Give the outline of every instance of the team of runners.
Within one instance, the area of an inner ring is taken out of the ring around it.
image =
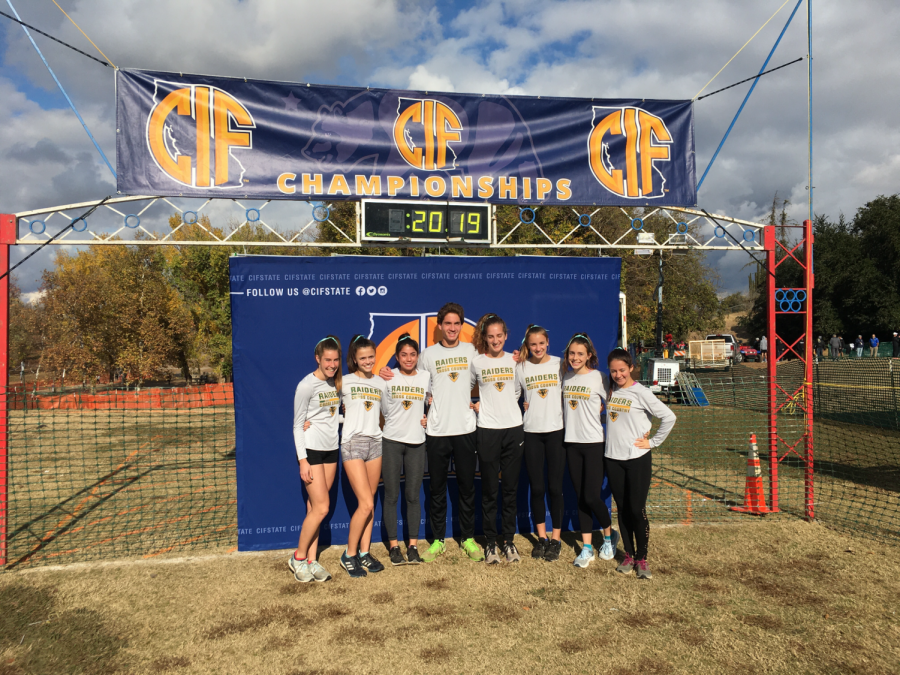
[[[298,384],[295,394],[293,430],[301,478],[307,491],[307,512],[290,566],[298,582],[326,581],[332,577],[316,559],[320,525],[330,510],[329,492],[334,481],[339,456],[357,501],[341,565],[353,579],[385,569],[370,551],[375,496],[380,479],[385,485],[383,513],[391,564],[431,562],[446,551],[448,476],[452,457],[456,477],[461,548],[469,559],[493,564],[520,561],[515,539],[519,475],[524,460],[530,484],[530,505],[537,537],[531,557],[553,562],[560,558],[564,509],[563,483],[566,464],[576,492],[582,547],[573,564],[584,569],[596,558],[613,560],[620,537],[625,553],[616,571],[651,579],[647,562],[649,533],[646,504],[651,478],[651,451],[665,440],[675,423],[675,414],[632,377],[633,363],[628,351],[615,348],[607,358],[609,377],[598,369],[599,357],[586,331],[571,336],[561,358],[549,355],[549,331],[531,324],[517,349],[505,351],[509,330],[501,317],[486,313],[476,324],[472,343],[460,340],[465,318],[462,306],[447,302],[436,315],[442,341],[424,350],[408,333],[399,337],[395,352],[397,367],[375,373],[376,345],[363,335],[354,336],[347,348],[347,375],[341,373],[342,346],[334,335],[321,339],[314,352],[318,367]],[[421,508],[418,500],[427,460],[430,482],[430,522],[434,541],[420,553],[418,542]],[[475,477],[480,469],[485,547],[475,543]],[[405,507],[409,541],[404,556],[397,524],[401,477],[405,482]],[[601,492],[605,475],[617,507],[619,531],[612,529],[611,515]],[[603,537],[598,552],[593,545],[593,518],[600,522]],[[546,498],[549,502],[551,533],[545,531]],[[338,419],[343,402],[343,426],[339,445]],[[652,418],[661,420],[657,431],[650,436]],[[478,385],[478,402],[472,403],[472,391]],[[498,533],[498,495],[501,503]]]

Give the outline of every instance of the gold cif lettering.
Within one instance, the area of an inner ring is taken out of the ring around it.
[[[237,162],[241,169],[241,176],[232,177],[229,172],[229,159],[238,160],[232,153],[233,148],[252,148],[252,129],[256,128],[253,118],[244,106],[229,94],[215,87],[191,85],[171,92],[155,104],[148,118],[147,139],[151,154],[161,170],[174,180],[185,185],[198,188],[240,187],[243,174],[243,165]],[[177,115],[192,118],[196,129],[195,155],[191,157],[173,135],[173,126],[169,120],[173,112]]]
[[[456,154],[448,144],[461,141],[462,124],[454,111],[442,102],[430,99],[409,99],[399,98],[398,113],[393,132],[395,145],[405,161],[416,169],[431,171],[452,169],[456,167]],[[416,144],[411,131],[420,126],[424,146]]]
[[[654,167],[655,162],[670,160],[671,135],[662,119],[638,108],[626,107],[607,112],[611,108],[595,106],[593,110],[594,124],[588,140],[590,167],[597,180],[607,189],[617,195],[628,198],[653,198],[664,196],[663,185],[665,181],[658,168]],[[609,136],[625,135],[624,169],[614,167],[609,154]],[[640,170],[638,166],[638,154],[640,154]],[[658,181],[654,182],[654,172]]]

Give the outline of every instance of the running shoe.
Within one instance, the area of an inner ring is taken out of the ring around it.
[[[512,542],[507,542],[502,546],[502,551],[505,556],[507,563],[511,563],[520,562],[520,556],[514,543]]]
[[[408,546],[407,551],[407,558],[408,564],[418,564],[422,562],[422,559],[419,555],[418,550],[416,546]]]
[[[550,540],[545,550],[544,557],[544,561],[553,562],[559,559],[561,551],[561,540]]]
[[[635,560],[636,575],[638,579],[644,579],[648,580],[652,579],[652,575],[647,563],[646,559]]]
[[[635,566],[635,562],[633,558],[626,552],[622,561],[616,569],[617,572],[625,574],[631,574]]]
[[[545,538],[538,538],[537,542],[534,546],[532,550],[531,557],[535,559],[543,559],[547,550],[548,544],[548,540]]]
[[[489,542],[485,549],[485,559],[487,564],[499,564],[503,559],[498,552],[496,542]]]
[[[594,558],[595,554],[593,548],[583,547],[581,551],[574,561],[574,566],[581,568],[587,568]]]
[[[341,566],[345,569],[351,578],[363,578],[367,576],[366,570],[363,566],[358,555],[352,556],[348,556],[346,551],[341,555],[340,562]]]
[[[480,547],[478,546],[473,538],[470,538],[463,541],[461,547],[469,558],[474,561],[481,561],[485,559]]]
[[[389,555],[390,561],[392,565],[397,566],[403,565],[407,562],[399,546],[395,546],[390,548]]]
[[[325,582],[331,579],[332,575],[317,561],[311,561],[309,564],[309,569],[313,576],[317,582]]]
[[[421,560],[426,563],[434,561],[439,556],[444,553],[446,547],[444,542],[440,540],[434,540],[430,547],[421,555]]]
[[[379,561],[369,552],[358,556],[359,561],[368,572],[375,573],[382,571],[385,569],[384,565]]]
[[[289,560],[289,566],[294,575],[294,577],[297,581],[305,583],[313,581],[314,577],[309,568],[309,564],[306,560],[300,561],[295,558],[292,553]]]
[[[617,531],[611,529],[611,535],[609,543],[604,538],[604,542],[599,552],[599,557],[604,560],[612,560],[615,556],[619,536]]]

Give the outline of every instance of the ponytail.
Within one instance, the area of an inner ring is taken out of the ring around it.
[[[473,338],[472,344],[480,354],[485,354],[488,348],[486,340],[486,332],[489,326],[496,324],[502,325],[503,332],[507,335],[508,331],[507,326],[501,317],[491,313],[482,316],[476,325]]]
[[[341,354],[342,350],[340,341],[335,335],[328,335],[317,343],[314,354],[317,358],[321,358],[322,354],[327,350],[337,351],[339,362],[341,359]],[[340,394],[342,381],[342,374],[339,367],[334,377],[334,379],[336,389]]]
[[[354,335],[348,348],[347,364],[349,373],[355,373],[359,368],[356,358],[356,355],[359,349],[368,347],[376,350],[376,346],[374,342],[361,334]]]
[[[549,338],[548,331],[544,328],[536,324],[530,324],[527,329],[519,350],[520,354],[519,359],[519,365],[523,365],[530,357],[530,352],[527,344],[529,338],[533,335],[542,334],[549,343]]]
[[[583,345],[586,349],[588,356],[587,364],[590,369],[597,369],[599,364],[596,350],[590,338],[586,332],[578,332],[572,336],[568,342],[563,353],[561,369],[561,375],[565,374],[569,368],[568,353],[569,349],[572,344],[578,344]]]
[[[411,337],[409,333],[403,333],[398,339],[395,349],[395,359],[399,354],[402,347],[411,346],[415,350],[417,354],[420,353],[419,345],[417,341]]]

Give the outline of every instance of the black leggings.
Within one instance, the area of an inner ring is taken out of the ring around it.
[[[564,429],[551,432],[539,433],[525,432],[524,456],[530,483],[530,502],[531,512],[535,525],[546,522],[545,493],[549,491],[550,512],[553,529],[561,529],[564,512],[563,480],[566,458],[566,454],[563,447]],[[545,490],[545,479],[544,470],[546,460],[549,487]]]
[[[382,473],[385,489],[383,505],[383,518],[389,541],[398,539],[398,525],[397,506],[400,490],[401,474],[405,479],[406,522],[410,539],[417,539],[419,534],[421,513],[420,500],[420,491],[422,483],[426,458],[425,443],[417,444],[408,444],[384,438],[382,442],[383,458]]]
[[[610,488],[616,503],[621,537],[625,551],[636,560],[646,559],[648,553],[649,535],[649,521],[646,514],[646,503],[651,481],[652,469],[651,451],[635,459],[625,460],[606,459],[606,469]]]
[[[566,443],[566,448],[570,475],[577,495],[580,527],[582,534],[589,534],[593,532],[593,516],[596,515],[602,530],[611,526],[611,516],[601,493],[604,475],[604,443]]]

